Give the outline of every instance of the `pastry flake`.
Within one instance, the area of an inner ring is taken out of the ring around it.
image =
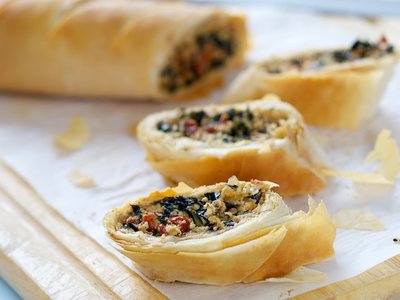
[[[373,214],[362,209],[352,208],[348,209],[342,209],[338,211],[332,215],[332,219],[335,225],[339,228],[350,229],[354,229],[374,231],[381,231],[386,229],[382,221]]]
[[[397,143],[394,139],[390,138],[390,131],[385,129],[381,131],[376,140],[374,150],[368,154],[365,160],[368,163],[376,160],[380,161],[380,166],[379,173],[387,179],[393,181],[400,171],[400,156],[399,149]]]
[[[77,116],[70,119],[69,124],[67,128],[64,132],[57,134],[54,138],[54,143],[59,147],[66,150],[73,151],[77,150],[83,147],[89,140],[91,136],[91,130],[89,125],[83,117]]]
[[[372,172],[368,173],[362,172],[339,171],[331,169],[323,169],[322,172],[325,176],[341,177],[346,178],[354,182],[368,184],[391,185],[393,186],[395,178],[400,171],[400,155],[397,143],[394,139],[389,138],[391,133],[386,129],[381,131],[376,140],[374,149],[366,156],[365,162],[369,163],[375,160],[380,160],[380,168],[378,172]]]
[[[69,175],[69,179],[71,182],[73,184],[78,187],[85,188],[90,188],[96,186],[96,184],[92,176],[85,174],[78,170],[73,170]]]

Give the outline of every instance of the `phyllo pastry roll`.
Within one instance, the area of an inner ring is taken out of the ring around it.
[[[138,139],[147,151],[147,161],[168,180],[176,183],[181,181],[193,186],[198,186],[224,181],[234,175],[243,180],[249,180],[255,178],[262,180],[269,180],[279,184],[278,191],[284,195],[305,194],[315,192],[325,186],[325,180],[320,171],[323,164],[323,152],[309,134],[299,113],[289,104],[280,101],[272,95],[258,101],[253,101],[232,105],[213,105],[201,107],[176,109],[153,114],[142,120],[137,129]]]
[[[277,94],[281,99],[290,103],[298,109],[305,119],[306,123],[337,128],[345,128],[354,129],[359,127],[362,122],[372,116],[375,111],[379,99],[383,93],[398,58],[393,46],[387,42],[386,38],[382,37],[377,43],[357,40],[350,48],[300,53],[289,57],[268,59],[251,66],[237,77],[230,86],[223,98],[223,102],[238,102],[250,99],[257,99],[267,93]]]
[[[152,193],[146,197],[126,203],[123,207],[114,209],[105,216],[104,224],[109,236],[117,245],[120,252],[132,260],[140,271],[151,279],[169,282],[178,281],[203,284],[224,285],[239,282],[251,282],[260,281],[270,277],[281,277],[303,265],[322,261],[334,255],[333,243],[335,238],[336,230],[323,203],[318,206],[311,205],[308,213],[301,211],[292,214],[279,195],[270,189],[277,185],[270,182],[254,180],[249,182],[239,181],[233,176],[228,182],[193,189],[182,183],[175,187]]]
[[[0,90],[49,94],[127,98],[141,98],[163,100],[184,99],[201,95],[206,91],[221,83],[223,70],[241,62],[247,45],[245,22],[243,15],[227,10],[199,5],[192,5],[174,1],[86,0],[35,0],[13,1],[0,1]]]

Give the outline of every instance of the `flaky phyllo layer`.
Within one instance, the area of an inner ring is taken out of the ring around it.
[[[270,182],[254,180],[250,181],[239,181],[233,176],[229,181],[193,189],[182,183],[176,187],[154,192],[146,197],[126,203],[123,207],[114,209],[105,216],[104,223],[110,237],[116,244],[120,252],[132,260],[138,269],[151,279],[170,282],[178,281],[207,284],[222,285],[238,282],[253,282],[284,275],[305,264],[317,262],[334,255],[333,244],[335,236],[335,228],[323,204],[317,206],[311,203],[309,213],[301,211],[292,214],[279,195],[271,190],[276,185]]]

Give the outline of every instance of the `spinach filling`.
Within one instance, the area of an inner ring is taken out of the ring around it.
[[[350,62],[366,58],[380,58],[393,53],[395,50],[393,45],[389,44],[384,36],[376,43],[371,43],[367,41],[357,40],[352,44],[350,48],[341,50],[317,52],[312,54],[299,57],[295,57],[288,60],[277,60],[272,62],[268,62],[265,66],[266,72],[273,74],[279,74],[283,72],[295,70],[297,71],[312,70],[317,70],[329,65]]]
[[[175,52],[171,58],[169,64],[163,68],[160,74],[161,78],[160,80],[161,88],[171,94],[172,94],[183,88],[191,85],[196,82],[206,74],[225,65],[227,61],[236,51],[236,44],[234,40],[234,33],[232,29],[225,28],[218,31],[210,31],[198,34],[194,39],[185,42],[176,48]]]
[[[229,227],[235,226],[239,221],[239,216],[251,212],[265,201],[265,191],[260,187],[245,188],[250,192],[244,193],[238,190],[238,186],[226,184],[221,191],[210,192],[198,197],[185,197],[181,196],[171,197],[167,197],[149,204],[140,206],[131,204],[132,210],[121,227],[126,230],[141,231],[154,236],[168,235],[183,236],[189,231],[200,232],[215,231]]]
[[[287,117],[274,120],[261,114],[257,115],[248,108],[245,110],[232,108],[220,113],[209,114],[203,110],[187,112],[183,109],[178,117],[172,120],[166,121],[159,121],[156,126],[158,130],[167,133],[173,134],[177,137],[188,137],[196,140],[207,141],[221,141],[224,143],[234,143],[243,140],[253,140],[262,137],[274,136],[274,133],[278,130],[282,123],[286,121]]]

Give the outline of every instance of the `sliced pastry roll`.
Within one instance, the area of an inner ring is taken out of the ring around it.
[[[138,269],[151,279],[169,282],[178,281],[203,284],[224,285],[239,282],[251,282],[260,281],[270,277],[284,276],[302,265],[321,261],[334,255],[333,243],[335,238],[335,228],[323,203],[316,207],[312,205],[308,213],[301,211],[292,214],[279,195],[270,189],[276,185],[270,182],[254,180],[247,182],[231,177],[228,182],[193,189],[183,184],[165,190],[152,193],[146,197],[126,203],[123,207],[114,209],[105,216],[104,224],[109,236],[118,246],[119,251],[133,261]]]
[[[230,11],[205,6],[191,5],[176,1],[84,0],[30,0],[18,1],[0,1],[0,90],[6,91],[50,94],[128,98],[150,98],[159,100],[182,99],[198,96],[221,83],[223,70],[241,62],[247,45],[245,22],[244,16]]]
[[[299,113],[290,105],[282,102],[273,96],[269,96],[262,100],[253,101],[232,105],[214,105],[203,107],[170,110],[150,115],[140,122],[137,130],[139,142],[144,146],[148,153],[147,158],[150,164],[167,179],[176,182],[182,181],[192,186],[196,186],[225,181],[233,175],[242,180],[249,180],[255,178],[262,180],[269,180],[279,184],[278,191],[284,195],[303,194],[315,192],[325,186],[325,180],[320,171],[323,162],[320,148],[310,136]]]
[[[258,63],[251,66],[237,77],[228,89],[223,98],[223,102],[238,102],[250,99],[257,99],[267,93],[274,93],[297,108],[303,116],[306,123],[338,128],[356,128],[373,114],[392,72],[398,57],[392,44],[391,46],[383,36],[377,43],[357,40],[350,48],[321,51],[314,51],[296,54],[291,57],[270,59]]]

